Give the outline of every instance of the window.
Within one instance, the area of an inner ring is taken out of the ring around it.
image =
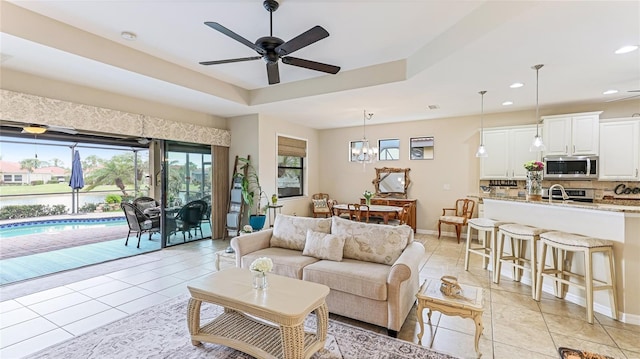
[[[14,182],[22,182],[23,178],[22,180],[22,175],[14,175]]]
[[[303,140],[281,136],[278,136],[278,171],[277,175],[278,191],[278,197],[282,198],[300,196],[304,195],[304,164],[306,156],[306,149],[307,141]]]
[[[384,161],[399,160],[399,149],[400,139],[383,139],[378,141],[379,153],[379,160]]]
[[[434,136],[424,136],[426,137],[410,138],[410,160],[417,160],[434,159]]]
[[[4,175],[3,177],[3,181],[6,182],[12,182],[12,175]]]

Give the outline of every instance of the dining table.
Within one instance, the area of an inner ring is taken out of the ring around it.
[[[403,208],[401,207],[385,205],[369,205],[369,216],[375,216],[383,218],[383,223],[388,224],[389,219],[398,218]],[[334,214],[339,216],[342,213],[349,213],[348,204],[333,204]]]

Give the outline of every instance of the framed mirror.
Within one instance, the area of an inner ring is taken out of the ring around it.
[[[386,167],[382,168],[375,168],[376,172],[376,178],[372,181],[376,192],[375,197],[382,197],[407,198],[407,190],[410,184],[409,174],[410,168],[395,168]]]
[[[434,159],[434,136],[424,136],[422,137],[410,138],[410,160],[423,160]]]

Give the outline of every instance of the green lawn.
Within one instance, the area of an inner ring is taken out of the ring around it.
[[[70,193],[71,189],[67,183],[59,183],[55,184],[45,184],[32,186],[26,185],[21,186],[17,185],[0,185],[0,195],[26,195],[33,194],[56,193]],[[114,185],[103,185],[95,188],[90,192],[109,191],[120,193],[120,189]],[[80,193],[88,193],[81,189]]]

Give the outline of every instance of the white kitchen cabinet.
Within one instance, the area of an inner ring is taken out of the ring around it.
[[[640,181],[640,119],[636,118],[628,118],[603,121],[600,125],[600,147],[599,180],[632,181]]]
[[[521,127],[489,128],[484,130],[484,144],[489,157],[481,158],[480,169],[480,179],[526,179],[526,171],[524,168],[524,163],[530,161],[539,159],[536,153],[529,151],[530,145],[536,133],[536,126],[519,126]]]
[[[599,149],[599,116],[601,111],[595,112],[548,116],[541,117],[544,123],[544,135],[543,139],[546,147],[545,156],[549,156],[562,155],[567,156],[598,155]]]

